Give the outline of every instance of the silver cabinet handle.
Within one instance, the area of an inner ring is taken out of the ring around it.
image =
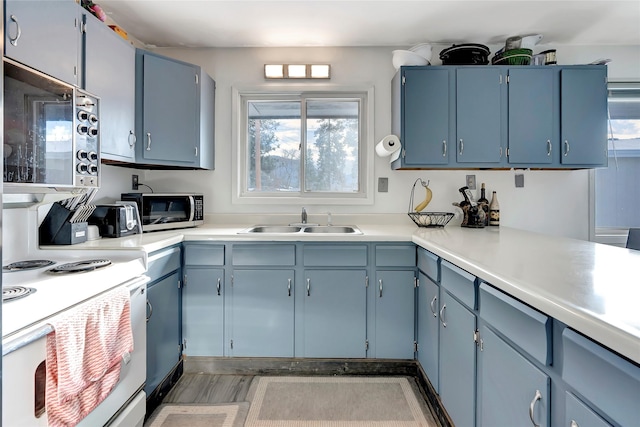
[[[547,156],[550,156],[551,154],[552,149],[552,145],[550,140],[547,140]]]
[[[133,131],[130,130],[130,132],[128,136],[128,143],[131,149],[132,148],[133,148],[136,142],[136,137]]]
[[[147,324],[152,316],[153,310],[153,308],[148,299],[146,302],[146,303],[149,309],[149,313],[146,319]]]
[[[379,295],[380,299],[382,297],[383,289],[383,280],[381,279],[379,279]]]
[[[289,277],[288,282],[288,295],[290,298],[291,294],[291,285],[292,281]]]
[[[570,149],[570,145],[568,140],[565,140],[564,143],[564,148],[565,148],[564,152],[564,156],[567,156],[569,153]]]
[[[198,157],[198,147],[194,147],[195,149],[195,157]]]
[[[446,304],[444,304],[441,309],[440,312],[440,320],[443,326],[444,327],[446,328],[447,324],[446,326],[445,314]]]
[[[530,404],[529,409],[529,416],[532,423],[534,427],[540,427],[540,425],[535,422],[534,417],[534,410],[536,402],[542,398],[542,393],[538,390],[536,390],[534,397]]]
[[[571,420],[570,425],[570,427],[579,427],[579,425],[575,420]]]
[[[307,296],[310,296],[310,280],[311,279],[307,278]]]
[[[221,278],[218,278],[217,281],[216,290],[217,288],[217,295],[220,296],[221,294]]]
[[[147,132],[147,144],[146,151],[151,151],[151,133],[149,132]]]
[[[442,156],[445,157],[446,157],[447,153],[447,147],[446,140],[444,140],[442,141],[443,147],[443,152]]]
[[[430,304],[430,306],[432,313],[434,317],[437,317],[437,311],[434,306],[437,300],[437,295],[435,295],[432,300]]]
[[[503,148],[501,146],[499,149],[499,157],[501,160],[503,152]]]
[[[10,18],[16,25],[17,32],[15,38],[10,38],[10,44],[14,46],[17,46],[18,39],[21,37],[21,29],[18,21],[15,15],[11,15]]]
[[[464,148],[464,144],[463,139],[460,139],[459,142],[459,154],[462,155],[463,153]]]

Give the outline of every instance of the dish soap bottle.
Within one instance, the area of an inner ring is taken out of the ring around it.
[[[500,226],[500,209],[496,191],[492,191],[492,199],[489,205],[489,226]]]
[[[478,200],[478,205],[484,210],[485,214],[485,226],[489,225],[489,202],[487,198],[486,199],[485,188],[485,183],[481,183],[481,194],[479,199]]]

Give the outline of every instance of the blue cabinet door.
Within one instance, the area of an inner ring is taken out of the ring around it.
[[[418,353],[417,358],[430,381],[436,392],[439,392],[439,321],[438,314],[440,305],[439,296],[439,286],[424,274],[420,271],[419,278],[417,312],[418,316],[417,327]]]
[[[508,125],[508,163],[538,164],[549,164],[556,160],[556,155],[559,151],[558,137],[556,133],[556,123],[558,115],[556,100],[557,96],[556,71],[552,68],[510,68],[508,73],[508,108],[509,112]]]
[[[179,316],[180,292],[179,288],[180,274],[179,270],[157,282],[149,285],[147,293],[148,306],[147,319],[147,377],[145,391],[149,396],[179,361],[181,356],[180,339],[180,327]]]
[[[303,293],[301,312],[301,322],[300,326],[302,338],[301,348],[296,345],[297,356],[304,357],[335,358],[366,358],[366,270],[304,270],[304,283],[298,286],[298,292]]]
[[[502,113],[503,83],[504,79],[502,67],[461,67],[456,69],[456,159],[458,163],[488,163],[499,164],[502,159],[503,122]]]
[[[86,22],[83,47],[84,56],[83,79],[83,87],[88,91],[100,96],[100,130],[101,158],[135,163],[135,48],[128,42],[124,40],[107,26],[92,15],[86,12],[83,17]]]
[[[233,273],[233,281],[230,291],[231,302],[227,305],[231,311],[230,322],[230,339],[234,344],[229,353],[231,356],[258,357],[294,357],[294,270],[241,270],[235,269]]]
[[[474,314],[450,295],[443,290],[441,294],[440,323],[440,369],[439,392],[443,405],[457,427],[475,427],[476,347],[474,339],[474,333],[476,326],[476,318]]]
[[[379,358],[402,359],[414,359],[415,323],[415,273],[412,269],[408,271],[377,271],[375,284],[373,288],[375,296],[374,317],[375,321],[373,333],[375,337],[373,343],[374,357]]]
[[[224,269],[186,267],[183,291],[183,337],[186,342],[184,353],[189,356],[223,356],[224,306]]]
[[[403,158],[403,163],[408,166],[431,165],[445,165],[449,163],[450,121],[450,79],[452,78],[450,70],[438,68],[422,67],[402,68],[404,81],[402,89],[403,102],[402,109],[402,116],[403,126],[401,143],[404,149]]]
[[[550,413],[550,381],[549,377],[487,327],[483,325],[480,329],[481,349],[479,359],[479,417],[481,426],[515,426],[536,425],[544,427],[549,425]]]
[[[138,134],[140,162],[149,161],[153,164],[179,165],[186,166],[192,165],[196,162],[197,148],[199,141],[199,120],[197,74],[196,66],[138,50],[138,60],[142,68],[138,72],[142,102],[137,113],[141,120]]]
[[[9,57],[54,77],[74,85],[78,85],[78,70],[80,47],[80,8],[74,0],[57,0],[53,1],[39,0],[6,0],[5,5],[5,56]]]
[[[590,68],[564,68],[560,70],[561,132],[561,164],[566,165],[584,165],[607,166],[607,75],[605,66]]]

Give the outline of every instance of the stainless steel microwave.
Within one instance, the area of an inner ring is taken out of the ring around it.
[[[204,203],[202,194],[184,193],[121,193],[121,201],[132,201],[137,204],[140,215],[142,226],[142,231],[144,232],[182,228],[193,227],[204,224]]]
[[[59,191],[74,191],[98,188],[100,184],[100,160],[99,101],[97,97],[77,88],[4,57],[4,162],[3,179],[5,192],[26,194]]]

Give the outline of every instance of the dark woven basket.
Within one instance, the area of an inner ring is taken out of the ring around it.
[[[532,55],[532,49],[520,48],[518,49],[512,49],[498,53],[492,58],[491,63],[495,65],[529,65],[531,61]]]

